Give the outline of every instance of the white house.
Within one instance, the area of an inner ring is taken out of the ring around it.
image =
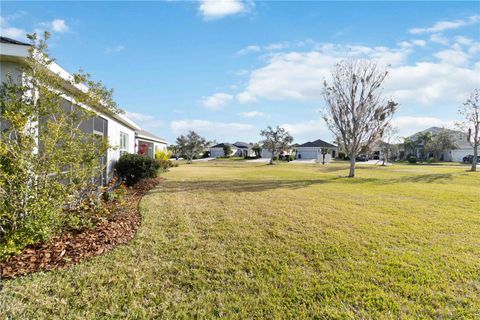
[[[450,149],[444,150],[439,156],[438,160],[443,161],[462,162],[464,157],[468,155],[473,155],[473,147],[469,143],[467,139],[467,134],[460,131],[437,127],[432,127],[425,130],[418,132],[408,138],[413,141],[418,141],[415,150],[405,150],[405,154],[412,153],[412,152],[419,158],[421,154],[421,150],[423,146],[419,140],[419,136],[423,133],[431,133],[432,137],[444,131],[449,132],[452,138],[455,145],[455,149]]]
[[[231,154],[227,156],[234,156],[237,152],[238,148],[234,145],[229,143],[220,143],[210,147],[210,157],[216,158],[225,156],[224,151],[224,147],[226,146],[230,146],[231,150]]]
[[[80,128],[85,132],[92,133],[107,137],[111,145],[115,147],[109,150],[101,160],[105,167],[104,173],[99,181],[104,185],[112,176],[114,163],[119,159],[120,155],[126,152],[135,152],[135,132],[141,130],[141,128],[122,114],[114,114],[98,106],[82,106],[82,108],[87,108],[96,112],[97,116],[82,123]],[[23,76],[20,69],[22,62],[29,54],[28,50],[30,45],[8,38],[0,37],[0,75],[2,83],[7,81],[7,74],[10,74],[14,81],[22,81]],[[53,61],[49,67],[52,72],[67,80],[73,76]],[[79,106],[73,106],[70,97],[64,96],[64,109],[69,110]],[[69,86],[67,90],[86,90],[86,87],[79,85],[77,87]]]
[[[146,155],[152,158],[155,158],[155,153],[158,151],[165,151],[167,147],[167,141],[147,131],[143,130],[137,130],[135,133],[135,144],[136,152],[141,155]]]
[[[338,154],[338,148],[334,145],[326,142],[320,139],[311,142],[307,142],[303,144],[299,145],[295,147],[296,153],[296,159],[314,159],[322,161],[323,157],[322,152],[326,150],[326,161],[330,161],[330,159],[335,158]]]

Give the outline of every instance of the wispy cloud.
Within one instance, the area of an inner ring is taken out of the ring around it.
[[[262,117],[266,115],[262,112],[258,111],[250,111],[248,112],[241,112],[238,114],[244,117],[249,118]]]
[[[19,11],[19,12],[5,16],[0,16],[0,34],[5,37],[11,38],[19,40],[26,40],[26,36],[27,32],[24,29],[11,26],[11,22],[27,14],[26,13],[25,11]]]
[[[125,50],[125,46],[119,44],[119,45],[114,46],[112,47],[108,47],[105,49],[105,53],[108,54],[117,53],[121,52]]]
[[[207,97],[203,97],[201,100],[201,103],[205,108],[213,110],[217,110],[222,108],[226,106],[233,98],[233,96],[229,94],[225,93],[216,93],[212,95]]]
[[[430,27],[422,28],[413,28],[408,31],[412,34],[435,33],[439,33],[448,30],[457,29],[461,27],[473,24],[480,22],[480,15],[474,15],[464,19],[453,20],[449,21],[449,20],[440,21],[436,23]]]
[[[43,22],[39,23],[40,28],[41,28],[57,33],[63,33],[67,32],[71,29],[70,28],[66,23],[64,19],[55,19],[51,21]]]

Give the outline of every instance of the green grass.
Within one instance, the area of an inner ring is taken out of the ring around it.
[[[129,244],[65,271],[31,275],[24,278],[4,282],[4,289],[0,293],[0,315],[17,319],[49,318],[68,319],[115,318],[122,319],[159,318],[308,318],[480,318],[480,173],[466,172],[467,166],[423,166],[401,165],[386,167],[359,166],[355,179],[342,178],[347,173],[346,164],[314,165],[283,164],[274,166],[222,161],[179,166],[163,176],[167,179],[140,202],[144,220],[135,239]]]

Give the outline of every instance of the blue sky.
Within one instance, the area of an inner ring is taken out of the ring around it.
[[[431,126],[452,126],[457,117],[457,108],[473,88],[480,87],[480,2],[262,2],[232,0],[193,2],[1,2],[1,35],[22,39],[27,32],[47,29],[53,33],[50,51],[60,65],[73,73],[81,67],[115,90],[115,98],[131,118],[144,128],[173,142],[178,135],[190,129],[195,130],[213,141],[259,141],[258,131],[269,125],[284,125],[299,143],[319,138],[331,140],[320,113],[324,105],[321,95],[322,84],[335,62],[346,57],[372,58],[390,66],[390,75],[385,86],[385,97],[395,99],[401,105],[393,123],[399,128],[399,135],[404,136]]]

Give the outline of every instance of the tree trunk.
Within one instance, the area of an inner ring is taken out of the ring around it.
[[[350,169],[348,178],[349,177],[354,177],[355,175],[355,156],[350,156]]]
[[[478,159],[478,145],[475,145],[473,149],[473,157],[471,171],[476,172],[477,165]]]
[[[270,166],[271,165],[273,165],[274,151],[273,149],[271,152]]]

